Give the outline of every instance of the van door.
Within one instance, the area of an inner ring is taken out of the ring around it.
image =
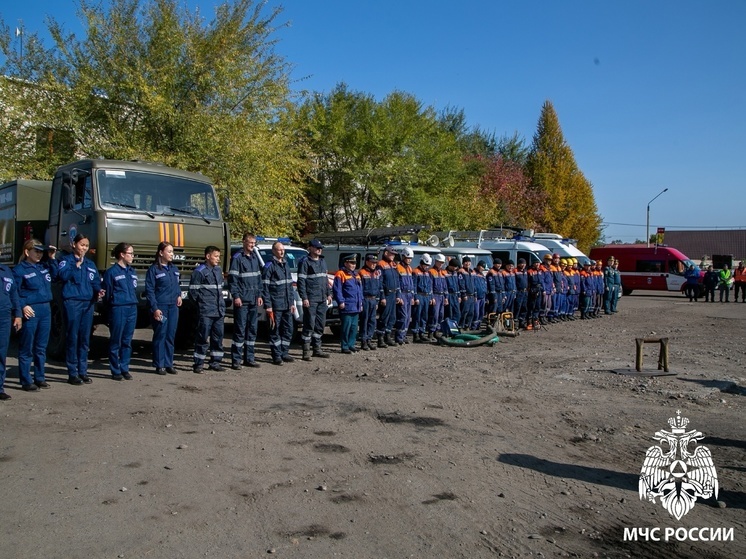
[[[672,259],[668,261],[668,273],[666,277],[667,290],[672,291],[680,291],[682,286],[686,281],[684,276],[685,266],[681,261]]]

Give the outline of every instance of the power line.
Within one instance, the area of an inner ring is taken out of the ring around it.
[[[734,226],[723,226],[725,225],[710,226],[677,225],[665,225],[666,229],[698,230],[737,230],[746,229],[746,227],[742,225]],[[627,226],[630,227],[638,227],[645,228],[646,224],[636,224],[613,222],[602,222],[602,225]]]

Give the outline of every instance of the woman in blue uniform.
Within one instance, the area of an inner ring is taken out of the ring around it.
[[[134,256],[134,250],[131,244],[121,242],[113,249],[112,254],[116,261],[104,274],[103,283],[109,310],[109,325],[110,333],[109,362],[112,379],[118,381],[132,379],[129,369],[132,350],[132,342],[137,316],[137,273],[131,266]]]
[[[52,299],[51,283],[56,275],[56,267],[42,261],[44,253],[48,248],[35,239],[29,239],[24,244],[18,265],[14,268],[13,273],[19,293],[20,302],[22,310],[23,326],[19,333],[19,376],[22,388],[27,391],[35,391],[39,388],[50,388],[45,378],[46,350],[49,338],[51,323],[51,314],[50,303]],[[50,249],[50,258],[54,258],[54,249]],[[31,374],[32,362],[34,367],[33,380]]]
[[[157,375],[178,374],[174,367],[174,345],[180,307],[182,303],[179,270],[173,262],[174,252],[172,244],[168,242],[161,242],[158,246],[153,264],[148,270],[146,276],[146,294],[152,318],[153,330],[153,361]]]
[[[0,401],[12,399],[9,395],[4,392],[4,383],[6,375],[6,359],[9,342],[11,325],[15,331],[20,330],[22,326],[20,298],[19,300],[17,286],[10,268],[0,264],[0,298]]]
[[[89,384],[93,381],[88,375],[88,354],[93,321],[94,304],[104,296],[101,279],[95,264],[85,256],[90,247],[90,241],[84,234],[78,233],[73,240],[72,252],[61,259],[58,265],[58,276],[63,285],[62,295],[65,309],[66,333],[66,361],[68,372],[68,383],[74,385]]]

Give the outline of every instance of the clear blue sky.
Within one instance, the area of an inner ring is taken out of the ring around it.
[[[593,183],[597,205],[606,225],[606,240],[632,241],[645,236],[646,206],[664,187],[670,189],[651,204],[651,231],[660,226],[672,229],[746,226],[746,16],[746,1],[574,0],[464,0],[460,2],[401,0],[269,0],[269,7],[283,5],[280,21],[290,21],[290,27],[279,30],[276,50],[294,65],[294,88],[326,92],[342,81],[352,90],[369,93],[380,99],[395,90],[405,91],[439,110],[450,106],[463,109],[470,124],[502,136],[517,132],[530,143],[544,100],[553,102],[566,138],[584,175]],[[0,13],[11,28],[22,19],[27,30],[44,30],[44,16],[50,15],[74,31],[79,29],[72,0],[0,0]],[[211,19],[215,0],[188,0],[188,6],[199,6],[204,18]]]

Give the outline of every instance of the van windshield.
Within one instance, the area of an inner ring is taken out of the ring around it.
[[[214,191],[211,184],[181,177],[142,171],[105,169],[99,169],[96,173],[100,206],[104,209],[123,209],[145,213],[192,216],[219,220],[219,213]]]

